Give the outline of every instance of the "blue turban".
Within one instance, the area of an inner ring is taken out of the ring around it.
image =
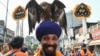
[[[47,21],[49,20],[45,21],[44,21],[41,23],[40,24],[37,28],[36,31],[36,36],[39,41],[41,41],[41,39],[44,35],[51,34],[56,34],[59,39],[60,36],[62,31],[60,25],[59,25],[53,21]]]
[[[84,43],[82,43],[81,47],[86,47],[86,44]]]

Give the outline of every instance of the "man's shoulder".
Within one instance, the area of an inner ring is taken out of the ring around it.
[[[10,51],[6,53],[5,52],[4,56],[8,56],[14,52]]]
[[[62,51],[56,50],[56,56],[65,56],[60,52]]]
[[[15,53],[16,55],[17,56],[29,56],[27,54],[20,51],[19,51]]]
[[[56,56],[65,56],[58,50],[56,50]],[[34,56],[40,56],[40,52],[36,52]]]
[[[39,52],[36,52],[34,55],[34,56],[38,56]]]

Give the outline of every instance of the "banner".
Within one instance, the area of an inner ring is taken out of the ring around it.
[[[96,30],[92,32],[92,36],[93,40],[95,40],[100,39],[100,29],[96,29]]]

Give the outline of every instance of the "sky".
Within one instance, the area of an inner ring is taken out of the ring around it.
[[[76,5],[82,3],[89,5],[91,8],[91,16],[88,18],[87,19],[88,22],[96,22],[100,21],[99,16],[100,18],[100,7],[99,6],[100,0],[59,0],[62,2],[66,5],[65,12],[66,10],[66,13],[70,11],[71,10],[73,10]],[[12,14],[14,10],[17,6],[23,6],[25,9],[26,4],[31,0],[9,0],[8,8],[7,21],[7,28],[12,29],[10,30],[16,31],[16,21],[13,19]],[[6,20],[6,14],[7,4],[7,0],[0,0],[0,20]],[[23,35],[25,36],[29,35],[28,32],[28,23],[27,14],[26,12],[26,16],[23,22],[24,22],[23,27]],[[39,4],[45,1],[51,3],[54,1],[52,0],[36,0]],[[30,35],[34,35],[36,33],[34,32]]]

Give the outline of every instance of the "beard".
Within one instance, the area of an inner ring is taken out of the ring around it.
[[[55,54],[57,46],[55,43],[54,45],[44,44],[43,47],[43,51],[45,56],[56,56],[56,52]],[[47,50],[48,47],[52,47],[53,49],[53,51],[51,51]]]

